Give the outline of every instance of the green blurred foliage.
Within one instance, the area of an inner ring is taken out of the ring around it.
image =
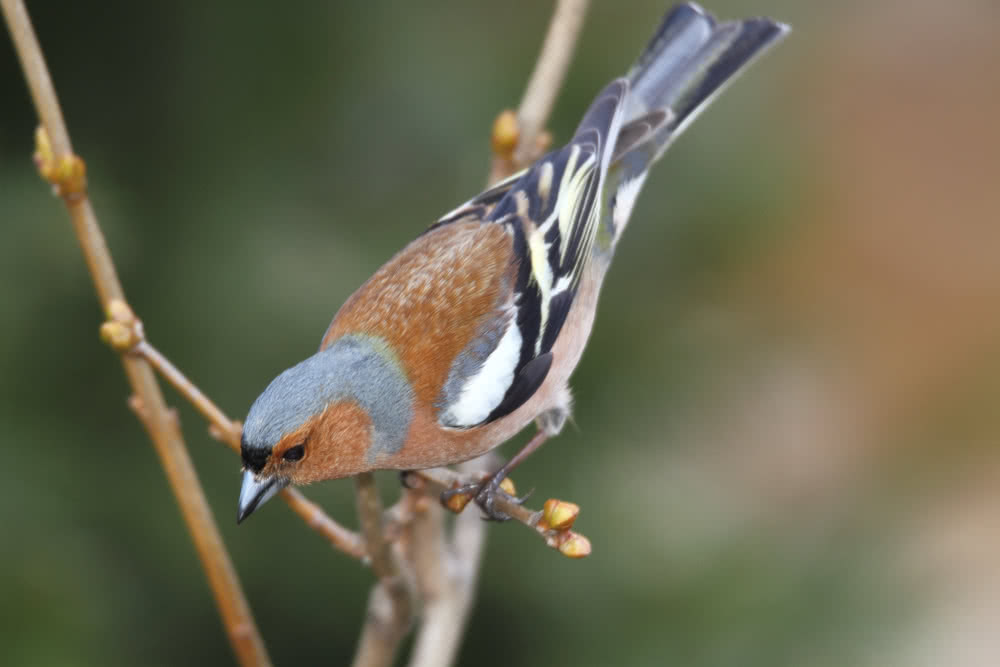
[[[837,326],[829,327],[827,302],[811,297],[811,258],[826,257],[826,241],[805,242],[830,204],[827,151],[853,129],[823,124],[817,104],[840,53],[853,52],[859,4],[719,0],[708,7],[719,15],[769,14],[794,24],[792,37],[728,91],[671,151],[648,183],[607,284],[593,337],[575,380],[576,423],[518,473],[519,486],[582,504],[578,526],[595,544],[591,558],[569,563],[517,525],[491,526],[480,592],[459,663],[480,665],[879,665],[927,595],[899,579],[900,530],[924,498],[948,484],[884,472],[938,470],[935,445],[959,431],[971,441],[987,437],[982,418],[1000,392],[985,373],[962,376],[963,397],[978,396],[973,416],[953,408],[965,399],[942,397],[943,416],[912,421],[906,411],[832,435],[844,423],[811,378],[842,361]],[[78,153],[88,161],[92,197],[129,297],[154,343],[235,418],[276,373],[311,353],[337,307],[370,273],[430,222],[482,187],[489,159],[488,130],[497,111],[517,103],[546,27],[551,3],[382,3],[29,2]],[[201,570],[146,436],[125,405],[128,389],[114,356],[96,340],[101,316],[65,214],[34,173],[29,159],[35,119],[11,46],[0,38],[0,315],[0,448],[0,663],[12,665],[123,665],[226,664],[233,661]],[[207,435],[198,416],[173,395],[194,460],[276,664],[344,664],[351,657],[371,581],[368,571],[330,548],[277,502],[237,529],[234,519],[240,464]],[[557,141],[567,137],[593,93],[627,67],[664,11],[664,2],[596,2],[550,125]],[[339,481],[306,490],[337,518],[353,523],[351,484]],[[918,442],[913,456],[877,446],[874,462],[855,444]],[[768,450],[770,427],[790,433],[788,450]],[[965,15],[997,18],[989,3],[970,2]],[[852,82],[841,76],[828,98],[850,97]],[[976,366],[997,369],[995,348],[976,357]],[[911,11],[908,3],[888,3],[882,19]]]

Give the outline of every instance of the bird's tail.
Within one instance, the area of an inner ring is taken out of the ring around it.
[[[717,23],[715,18],[693,3],[685,3],[675,7],[666,15],[656,32],[628,74],[630,92],[625,113],[625,124],[641,119],[650,112],[668,109],[670,118],[659,130],[656,138],[657,156],[706,108],[711,101],[755,59],[787,33],[788,26],[766,18],[754,18]]]
[[[684,3],[673,8],[665,17],[649,43],[627,75],[630,88],[624,112],[624,121],[616,143],[607,185],[613,200],[628,206],[615,211],[606,219],[615,226],[612,238],[617,241],[647,171],[673,141],[723,89],[755,59],[782,38],[790,30],[787,25],[765,18],[753,18],[720,23],[696,4]]]

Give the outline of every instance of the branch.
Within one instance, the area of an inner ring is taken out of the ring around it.
[[[415,549],[412,557],[418,588],[425,602],[422,625],[413,649],[409,667],[434,667],[453,664],[467,623],[476,588],[480,563],[485,542],[487,524],[472,512],[466,512],[457,517],[450,542],[446,540],[443,530],[444,511],[435,498],[423,495],[428,507],[424,516],[416,519],[413,524],[414,544],[423,546],[422,553]],[[476,467],[476,460],[461,465],[463,469]],[[496,458],[488,455],[484,459]]]
[[[269,665],[269,658],[189,457],[175,417],[167,407],[152,370],[145,360],[123,357],[122,362],[135,396],[135,405],[152,440],[205,571],[233,649],[242,665]],[[54,187],[67,207],[102,306],[107,310],[113,301],[124,303],[124,293],[86,191],[85,164],[73,154],[69,136],[42,53],[22,0],[1,0],[5,19],[12,36],[42,126],[37,134],[38,151],[36,157],[40,172]]]
[[[311,528],[327,539],[332,547],[353,558],[360,560],[366,559],[366,551],[359,534],[344,527],[334,520],[318,505],[304,496],[301,492],[291,487],[287,487],[280,492],[280,496],[289,506]]]
[[[142,330],[134,327],[130,331],[123,322],[113,319],[102,325],[102,338],[115,348],[143,358],[187,400],[197,409],[208,422],[211,434],[235,451],[239,453],[242,428],[241,423],[229,419],[211,400],[162,354],[144,338]],[[359,534],[342,526],[326,514],[320,507],[294,488],[287,487],[281,491],[280,496],[308,525],[327,539],[334,548],[354,558],[360,559],[365,557],[365,549]]]
[[[129,339],[123,346],[115,338],[117,331],[113,328],[116,324],[127,325],[115,319],[111,319],[102,326],[102,338],[120,352],[127,353],[143,358],[199,412],[209,424],[211,434],[236,452],[240,452],[242,428],[241,423],[230,420],[214,402],[210,399],[150,343],[145,338],[141,329],[136,336],[137,340]]]
[[[372,473],[363,473],[355,477],[357,502],[360,523],[372,569],[379,581],[371,593],[365,620],[354,661],[354,667],[381,667],[391,665],[400,643],[410,629],[414,613],[414,595],[404,576],[385,536],[382,524],[383,516],[382,506]]]
[[[504,112],[498,117],[493,129],[493,143],[495,154],[488,182],[494,183],[527,166],[541,155],[551,140],[544,128],[567,71],[588,8],[589,0],[558,0],[538,59],[517,112]]]
[[[572,503],[552,498],[546,501],[542,510],[532,510],[508,497],[498,496],[495,503],[497,509],[536,532],[548,546],[571,558],[581,558],[590,554],[591,546],[588,538],[571,530],[579,512],[579,507]],[[481,472],[471,478],[445,468],[435,468],[407,473],[409,486],[420,488],[429,495],[439,496],[442,492],[484,480],[489,473]],[[454,496],[461,500],[452,507],[453,511],[462,512],[472,496]]]

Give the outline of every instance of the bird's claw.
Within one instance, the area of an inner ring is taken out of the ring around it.
[[[528,496],[520,497],[513,496],[500,488],[504,475],[495,475],[480,483],[468,484],[442,492],[440,499],[443,505],[450,508],[449,501],[456,496],[463,495],[470,495],[484,514],[484,520],[502,522],[510,520],[511,516],[503,512],[496,507],[496,501],[498,497],[520,505],[526,500]]]

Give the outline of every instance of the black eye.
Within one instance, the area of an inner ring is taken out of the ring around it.
[[[283,459],[286,461],[297,461],[303,458],[305,453],[303,444],[299,444],[288,449],[283,455]]]

